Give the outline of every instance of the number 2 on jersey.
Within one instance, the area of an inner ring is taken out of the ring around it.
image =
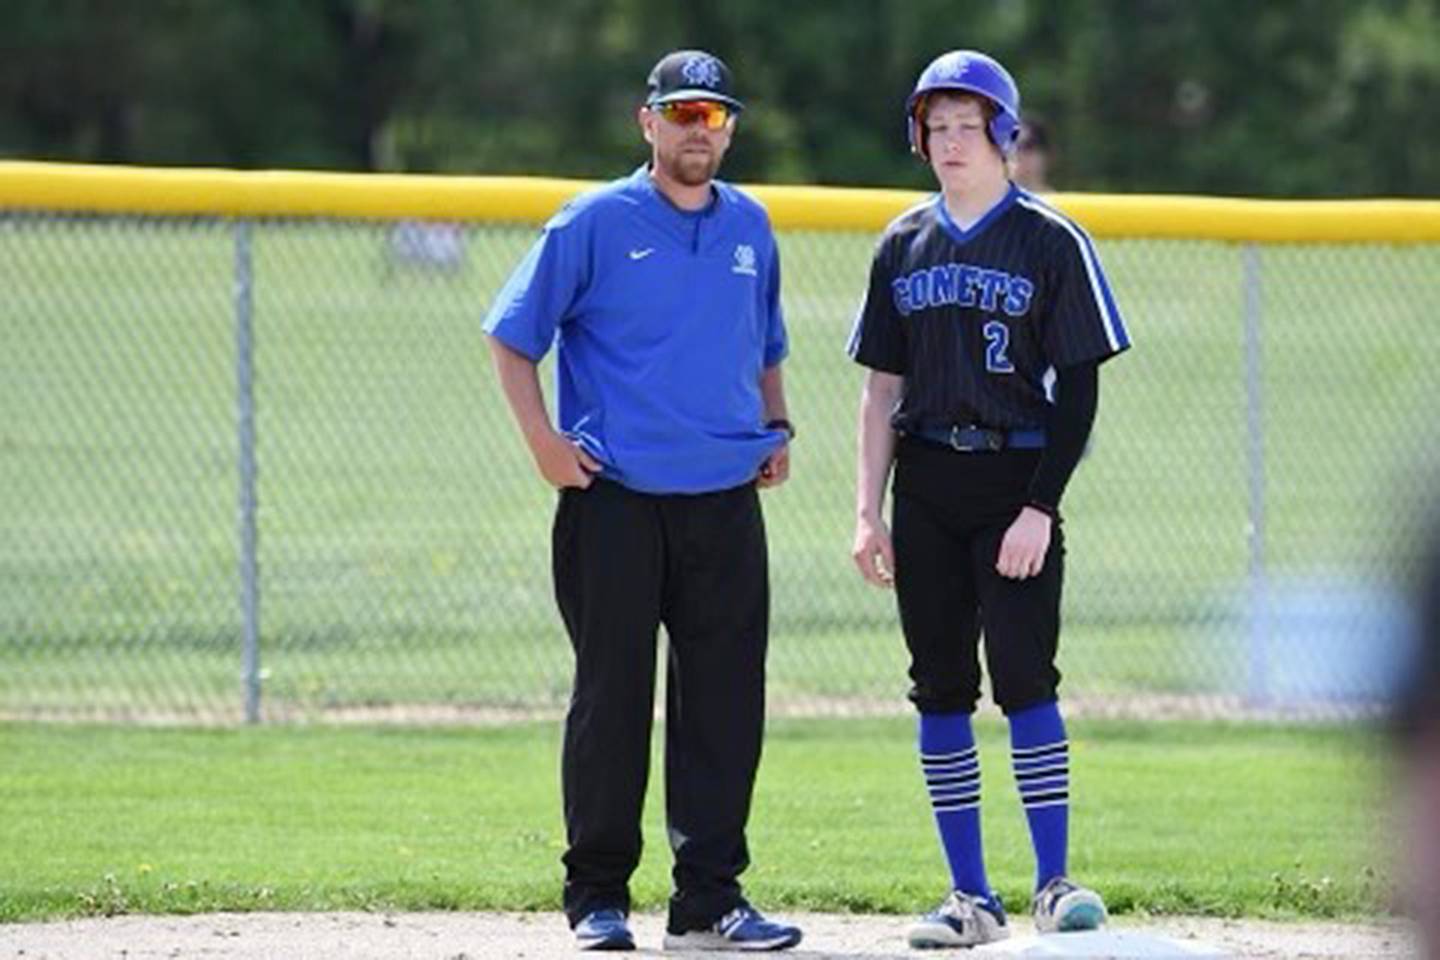
[[[990,320],[983,328],[983,333],[987,342],[986,353],[986,370],[993,373],[1013,373],[1015,368],[1007,354],[1010,332],[1006,324],[997,320]]]

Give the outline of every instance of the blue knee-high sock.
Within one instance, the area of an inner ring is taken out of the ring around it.
[[[1023,709],[1009,716],[1013,770],[1028,824],[1036,859],[1036,891],[1056,876],[1065,875],[1067,868],[1069,794],[1069,750],[1065,726],[1056,700]]]
[[[942,846],[951,872],[954,889],[985,897],[991,896],[983,861],[980,819],[980,771],[970,715],[966,713],[921,714],[919,718],[918,743],[921,763]]]

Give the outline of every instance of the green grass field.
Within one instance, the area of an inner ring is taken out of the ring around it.
[[[77,915],[234,910],[558,910],[563,842],[558,795],[558,724],[527,724],[485,729],[286,727],[199,730],[0,724],[0,850],[0,923]],[[1369,917],[1389,904],[1391,851],[1388,775],[1376,738],[1353,728],[1080,721],[1070,724],[1074,759],[1071,872],[1103,890],[1113,911],[1280,917]],[[913,752],[911,720],[772,721],[751,821],[752,868],[744,877],[751,897],[767,908],[911,913],[931,907],[948,883]],[[985,843],[992,882],[1013,910],[1027,903],[1033,863],[1008,764],[1004,727],[989,716],[978,725],[983,761]],[[645,823],[647,850],[633,887],[640,908],[659,908],[669,890],[658,754]]]
[[[473,229],[463,272],[386,271],[381,227],[325,224],[260,225],[255,232],[255,314],[264,702],[287,715],[415,703],[550,707],[564,700],[569,655],[550,602],[547,540],[552,496],[536,477],[494,384],[479,324],[492,294],[534,234],[526,229]],[[0,331],[0,712],[234,716],[241,703],[231,234],[225,222],[75,219],[8,220],[0,231]],[[1247,467],[1240,252],[1222,244],[1134,240],[1100,246],[1137,348],[1106,368],[1096,440],[1067,497],[1069,563],[1063,664],[1073,692],[1108,698],[1246,691]],[[1428,452],[1440,332],[1427,313],[1440,294],[1440,249],[1271,247],[1261,250],[1267,570],[1277,582],[1382,582],[1427,488],[1417,469]],[[904,663],[890,597],[865,587],[850,568],[854,420],[861,373],[843,354],[874,237],[793,232],[782,237],[792,354],[785,370],[799,436],[791,484],[767,496],[775,602],[772,683],[789,704],[853,698],[899,702]]]

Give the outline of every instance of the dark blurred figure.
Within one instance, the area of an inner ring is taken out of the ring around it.
[[[1011,160],[1011,179],[1022,188],[1033,193],[1052,192],[1054,188],[1049,181],[1049,168],[1051,157],[1051,142],[1048,127],[1044,121],[1028,114],[1021,122],[1020,131]]]
[[[1395,715],[1395,728],[1401,755],[1401,788],[1407,819],[1403,824],[1401,849],[1409,870],[1407,896],[1409,908],[1420,929],[1421,957],[1440,960],[1440,525],[1433,527],[1417,593],[1415,640],[1410,667],[1404,677]]]

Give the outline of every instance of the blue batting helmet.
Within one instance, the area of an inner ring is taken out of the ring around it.
[[[954,91],[972,93],[984,97],[994,105],[995,111],[989,125],[990,138],[1006,157],[1013,151],[1020,130],[1020,95],[1015,81],[1000,63],[988,55],[972,50],[955,50],[937,57],[921,73],[906,104],[907,128],[912,151],[928,159],[923,126],[918,111],[928,94],[937,91]]]

